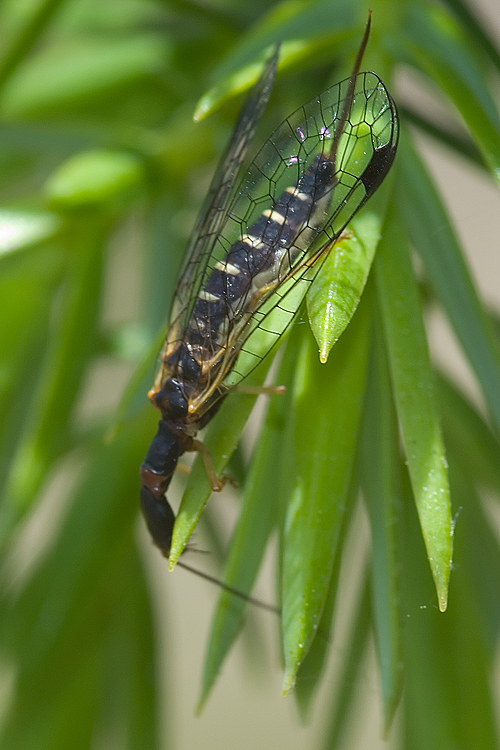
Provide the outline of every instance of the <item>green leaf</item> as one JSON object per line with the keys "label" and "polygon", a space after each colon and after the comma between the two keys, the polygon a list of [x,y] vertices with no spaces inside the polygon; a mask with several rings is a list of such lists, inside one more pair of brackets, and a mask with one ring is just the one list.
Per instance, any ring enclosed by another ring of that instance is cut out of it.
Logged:
{"label": "green leaf", "polygon": [[96,149],[75,155],[63,163],[49,178],[45,186],[45,194],[52,207],[61,210],[88,208],[96,208],[105,202],[128,199],[135,194],[144,181],[143,165],[137,156],[130,152],[103,150]]}
{"label": "green leaf", "polygon": [[315,0],[311,3],[294,0],[284,0],[269,9],[239,42],[217,67],[215,74],[217,78],[228,75],[230,71],[240,68],[254,58],[264,48],[279,41],[283,44],[280,56],[283,67],[293,66],[300,63],[304,66],[304,61],[321,51],[323,56],[328,55],[329,59],[339,57],[339,49],[348,39],[354,55],[356,46],[362,33],[362,24],[357,25],[359,18],[350,0],[336,0],[335,12],[331,13],[330,0]]}
{"label": "green leaf", "polygon": [[99,289],[102,282],[103,240],[101,227],[92,225],[75,227],[75,237],[67,238],[68,254],[71,247],[72,256],[66,255],[66,276],[54,329],[55,333],[39,367],[39,372],[35,392],[31,395],[29,419],[26,423],[17,453],[9,468],[9,476],[5,505],[12,517],[12,523],[25,512],[36,496],[36,492],[48,467],[63,451],[69,448],[72,411],[80,390],[89,360],[95,352],[97,341],[96,321],[99,314]]}
{"label": "green leaf", "polygon": [[[151,404],[147,399],[147,394],[154,380],[156,361],[157,357],[165,338],[165,330],[163,326],[161,331],[147,348],[123,392],[120,402],[114,413],[109,425],[107,434],[109,439],[113,439],[115,435],[121,428],[123,423],[127,421],[143,409],[146,403]],[[150,409],[152,427],[158,419],[158,413]]]}
{"label": "green leaf", "polygon": [[400,105],[398,108],[401,118],[407,123],[416,127],[423,133],[435,139],[437,143],[445,145],[449,149],[459,155],[464,157],[476,166],[486,170],[485,164],[480,152],[475,145],[471,138],[466,135],[458,134],[452,129],[434,121],[432,118],[408,106]]}
{"label": "green leaf", "polygon": [[442,373],[437,380],[439,399],[443,423],[446,434],[446,445],[451,444],[459,464],[472,481],[481,488],[486,488],[496,494],[500,494],[500,445],[496,437],[483,417],[471,403],[457,389]]}
{"label": "green leaf", "polygon": [[[146,400],[159,345],[151,343],[166,319],[181,252],[209,182],[210,164],[232,124],[233,101],[202,126],[190,122],[195,100],[208,87],[229,78],[209,106],[238,89],[238,75],[277,40],[284,40],[277,83],[267,115],[275,124],[312,96],[350,73],[368,6],[349,0],[278,0],[274,3],[198,3],[121,0],[112,3],[11,0],[1,5],[0,201],[4,207],[0,261],[0,475],[2,554],[0,598],[1,687],[12,677],[2,708],[0,744],[6,750],[153,749],[171,725],[185,742],[190,729],[172,701],[186,702],[176,660],[167,654],[167,674],[177,694],[165,696],[158,678],[165,644],[185,645],[170,625],[163,589],[146,584],[133,546],[137,529],[144,538],[144,522],[137,518],[138,470],[158,416]],[[309,597],[319,618],[303,630],[307,650],[296,677],[297,705],[314,720],[307,738],[291,716],[275,710],[258,685],[266,709],[240,699],[252,713],[252,721],[233,727],[230,701],[213,705],[219,729],[214,732],[203,722],[201,746],[221,745],[220,726],[232,733],[229,745],[269,746],[262,714],[270,711],[283,744],[339,748],[374,744],[377,731],[366,714],[366,691],[379,694],[381,721],[388,723],[398,685],[394,660],[398,650],[406,684],[390,744],[406,750],[500,747],[491,677],[500,631],[500,544],[495,519],[499,494],[500,360],[498,343],[473,289],[440,198],[402,140],[394,198],[413,246],[423,260],[426,298],[446,311],[478,376],[489,415],[471,406],[451,384],[437,388],[454,500],[455,558],[448,611],[440,613],[405,466],[398,464],[387,382],[374,364],[365,417],[365,492],[370,515],[373,561],[352,580],[350,567],[366,555],[365,537],[342,510],[327,476],[324,511],[337,513],[339,531],[328,554],[304,526],[304,549],[291,547],[286,576],[292,591],[295,554],[298,585],[315,553],[324,564],[316,582],[324,593],[324,604]],[[498,56],[487,24],[478,29],[473,0],[385,0],[374,8],[372,36],[365,63],[390,85],[408,65],[455,113],[442,127],[424,102],[412,101],[411,122],[470,160],[478,157],[470,144],[481,143],[481,163],[494,171],[498,161]],[[295,391],[271,399],[269,409],[284,412],[283,423],[267,424],[260,438],[227,575],[249,589],[273,523],[281,529],[288,492],[280,486],[301,471],[308,492],[322,476],[323,456],[355,439],[342,426],[352,382],[338,395],[335,360],[360,310],[331,352],[321,389],[287,406]],[[91,149],[139,156],[139,182],[126,170],[82,178],[87,210],[65,211],[62,219],[44,211],[48,199],[41,189],[60,164]],[[245,604],[229,596],[218,643],[214,630],[212,680],[238,627]],[[212,427],[231,433],[241,405],[254,398],[231,393]],[[390,293],[404,308],[413,302],[396,262]],[[355,308],[362,280],[338,302],[342,329]],[[343,504],[359,494],[360,441]],[[117,416],[111,414],[132,366],[143,358]],[[258,643],[251,660],[263,676],[274,666]],[[290,353],[287,365],[297,386],[302,355]],[[136,349],[116,346],[126,328],[136,332]],[[374,641],[379,658],[382,691],[370,671]],[[416,358],[413,337],[402,350],[410,365]],[[60,510],[47,535],[39,521]],[[339,566],[348,597],[336,598]],[[204,470],[199,467],[200,494],[210,493]],[[162,581],[168,564],[153,549]],[[257,612],[257,618],[275,626],[275,615]],[[195,656],[188,643],[181,669]],[[117,217],[115,196],[129,215]],[[95,429],[107,435],[107,442],[95,443]],[[398,642],[393,618],[402,611]],[[17,494],[4,491],[8,473]],[[161,612],[156,634],[150,612]],[[242,668],[242,689],[253,689]],[[410,395],[422,396],[408,377]],[[309,326],[297,326],[299,343]],[[461,121],[469,129],[453,138]],[[336,724],[322,737],[331,716]],[[315,359],[313,338],[307,345]]]}
{"label": "green leaf", "polygon": [[364,211],[350,223],[350,228],[330,252],[315,279],[307,296],[307,307],[311,328],[318,344],[320,361],[325,363],[332,348],[350,321],[358,305],[364,288],[379,239],[382,219],[376,212],[371,211],[371,203],[369,208]]}
{"label": "green leaf", "polygon": [[70,38],[53,46],[30,59],[5,86],[2,101],[1,112],[6,119],[36,115],[46,117],[49,112],[55,113],[69,106],[95,99],[98,94],[102,94],[127,83],[139,80],[158,71],[165,58],[165,41],[148,35],[125,37],[109,35],[103,38],[83,39]]}
{"label": "green leaf", "polygon": [[[310,716],[314,697],[321,683],[321,679],[328,663],[332,638],[333,618],[334,611],[338,601],[339,582],[343,561],[342,553],[346,536],[350,529],[351,522],[356,506],[356,497],[358,493],[358,483],[355,471],[353,472],[351,485],[349,489],[343,521],[339,537],[329,588],[318,629],[310,647],[299,668],[294,689],[294,695],[302,722],[306,724]],[[341,616],[340,610],[337,616]]]}
{"label": "green leaf", "polygon": [[[287,392],[283,395],[270,396],[268,412],[255,449],[249,474],[245,488],[243,503],[231,544],[224,572],[223,581],[244,594],[249,594],[256,579],[270,533],[275,525],[280,511],[276,488],[277,471],[282,459],[283,437],[287,416],[291,407],[291,394],[290,385],[294,370],[294,358],[286,354],[276,375],[276,382],[287,387]],[[236,597],[227,591],[222,591],[213,619],[205,660],[200,701],[198,707],[199,712],[207,699],[224,660],[242,625],[246,601]],[[288,342],[287,351],[296,351],[296,338]]]}
{"label": "green leaf", "polygon": [[147,591],[133,541],[133,530],[137,513],[133,490],[137,487],[137,459],[148,425],[143,416],[129,423],[112,445],[94,444],[89,460],[88,471],[84,474],[50,549],[20,590],[3,592],[0,643],[3,661],[14,662],[17,674],[9,719],[2,725],[1,744],[14,750],[62,750],[69,747],[85,750],[101,733],[114,745],[114,736],[123,748],[138,749],[144,741],[151,748],[157,747],[156,712],[154,697],[154,676],[156,669],[152,644],[152,621]]}
{"label": "green leaf", "polygon": [[484,72],[476,61],[477,49],[470,43],[465,30],[461,29],[450,16],[438,7],[411,6],[406,32],[408,36],[404,54],[409,54],[411,61],[445,92],[457,108],[481,151],[495,179],[500,183],[500,118],[492,96],[486,84]]}
{"label": "green leaf", "polygon": [[[453,496],[456,500],[458,508],[455,527],[456,539],[456,548],[463,558],[458,560],[460,567],[460,576],[466,580],[472,591],[476,603],[471,613],[474,623],[478,622],[487,652],[487,670],[495,657],[500,631],[500,595],[498,587],[500,572],[500,543],[496,529],[492,525],[489,511],[473,484],[475,477],[470,477],[468,471],[462,471],[461,454],[455,454],[453,440],[449,450],[451,479]],[[467,619],[469,614],[466,610],[460,614]],[[449,435],[445,429],[445,439]]]}
{"label": "green leaf", "polygon": [[20,28],[16,29],[9,41],[7,48],[0,62],[0,87],[4,84],[27,56],[40,38],[63,2],[63,0],[42,0],[32,14],[22,12],[22,21]]}
{"label": "green leaf", "polygon": [[[468,32],[473,40],[475,48],[481,50],[481,53],[487,53],[500,72],[500,54],[494,43],[493,39],[487,32],[479,20],[480,16],[476,16],[474,7],[469,8],[463,0],[445,0],[446,3],[465,28],[467,28]],[[486,25],[486,18],[484,22]]]}
{"label": "green leaf", "polygon": [[[406,616],[403,622],[403,652],[405,667],[404,733],[403,746],[409,750],[441,750],[445,747],[471,747],[485,749],[499,746],[493,698],[489,689],[492,653],[486,648],[480,621],[474,585],[469,577],[467,560],[463,557],[464,545],[457,529],[456,552],[457,565],[453,578],[453,595],[447,612],[441,615],[435,607],[429,606],[432,587],[430,576],[422,575],[424,552],[420,535],[416,531],[416,525],[411,500],[411,490],[405,485],[400,517],[399,532],[403,605]],[[450,462],[450,476],[454,496],[458,487],[463,487],[465,494],[459,491],[459,496],[469,499],[467,487]]]}
{"label": "green leaf", "polygon": [[15,251],[21,250],[32,245],[49,239],[59,230],[61,223],[60,219],[54,214],[47,212],[31,212],[2,209],[0,213],[0,256]]}
{"label": "green leaf", "polygon": [[471,278],[452,227],[439,195],[420,158],[406,136],[400,142],[398,157],[401,190],[397,192],[396,197],[402,207],[409,235],[425,266],[429,280],[446,312],[451,324],[480,384],[496,430],[500,431],[500,348],[491,323],[486,316]]}
{"label": "green leaf", "polygon": [[370,630],[369,590],[366,580],[360,590],[356,609],[350,625],[348,642],[337,681],[339,687],[328,709],[328,721],[325,741],[322,746],[327,750],[334,750],[342,746],[343,736],[352,721],[352,713],[355,706],[355,689],[364,678],[364,671],[365,657],[369,641]]}
{"label": "green leaf", "polygon": [[350,485],[365,378],[368,337],[368,308],[361,305],[351,324],[338,343],[327,365],[321,365],[315,356],[313,340],[306,330],[303,335],[304,343],[297,362],[293,396],[294,404],[284,450],[286,460],[282,468],[287,509],[283,533],[282,572],[283,637],[285,664],[283,691],[287,693],[293,685],[298,669],[316,634],[329,588],[348,490]]}
{"label": "green leaf", "polygon": [[390,368],[398,415],[401,426],[413,491],[441,610],[446,610],[452,551],[452,534],[447,466],[438,414],[435,405],[434,386],[417,287],[411,265],[403,226],[393,208],[389,213],[384,226],[383,237],[376,260],[376,272],[377,288],[389,356]]}
{"label": "green leaf", "polygon": [[[0,331],[0,411],[2,415],[0,422],[0,493],[3,499],[0,512],[1,546],[21,513],[18,503],[12,503],[6,488],[19,447],[26,435],[27,426],[32,425],[33,395],[39,386],[40,365],[52,333],[51,316],[54,295],[57,291],[65,259],[63,252],[51,247],[37,247],[24,252],[9,254],[0,258],[0,299],[4,314]],[[22,478],[29,486],[31,503],[35,488],[34,476]]]}
{"label": "green leaf", "polygon": [[360,444],[362,490],[369,512],[372,543],[371,583],[373,620],[383,699],[386,732],[388,731],[400,698],[402,688],[401,617],[398,584],[398,563],[396,539],[396,507],[400,499],[397,467],[399,455],[399,442],[398,427],[393,403],[386,351],[379,317],[374,321],[363,427]]}
{"label": "green leaf", "polygon": [[[229,394],[216,417],[208,429],[203,441],[210,452],[216,473],[220,476],[226,467],[231,455],[235,449],[247,420],[258,396],[245,394]],[[169,569],[173,570],[189,539],[212,492],[201,456],[198,456],[193,466],[175,522],[169,559]],[[246,385],[261,385],[266,373],[272,361],[268,358],[259,368],[249,375],[245,382]]]}
{"label": "green leaf", "polygon": [[238,44],[232,52],[219,64],[214,77],[221,82],[210,89],[198,102],[194,116],[195,121],[206,117],[227,100],[247,89],[257,79],[261,66],[256,66],[253,61],[266,49],[281,42],[279,70],[303,66],[310,59],[318,55],[331,57],[347,39],[352,45],[352,50],[359,41],[360,27],[356,27],[357,15],[350,0],[337,0],[334,14],[331,13],[330,0],[320,0],[305,3],[294,0],[286,0],[274,7],[262,18]]}
{"label": "green leaf", "polygon": [[[199,101],[196,106],[193,116],[194,121],[198,122],[206,118],[226,101],[249,89],[259,78],[262,72],[263,67],[262,63],[252,63],[233,73],[208,91]],[[267,59],[272,50],[267,50],[264,58]]]}

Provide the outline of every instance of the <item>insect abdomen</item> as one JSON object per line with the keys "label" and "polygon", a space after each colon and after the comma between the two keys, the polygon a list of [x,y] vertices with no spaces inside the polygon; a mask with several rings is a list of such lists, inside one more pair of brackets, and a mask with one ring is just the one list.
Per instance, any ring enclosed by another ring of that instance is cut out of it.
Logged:
{"label": "insect abdomen", "polygon": [[141,480],[142,485],[147,487],[156,497],[162,496],[170,482],[180,456],[184,451],[179,438],[172,430],[169,421],[163,419],[158,422],[158,431],[152,441],[140,470]]}
{"label": "insect abdomen", "polygon": [[297,255],[310,240],[316,229],[314,215],[319,204],[332,190],[334,166],[328,158],[319,154],[297,184],[286,189],[269,209],[264,210],[243,236],[234,243],[223,260],[216,263],[196,300],[186,333],[186,341],[197,347],[201,357],[213,358],[215,350],[223,347],[229,331],[237,320],[252,309],[255,297],[262,288],[278,283],[289,270]]}

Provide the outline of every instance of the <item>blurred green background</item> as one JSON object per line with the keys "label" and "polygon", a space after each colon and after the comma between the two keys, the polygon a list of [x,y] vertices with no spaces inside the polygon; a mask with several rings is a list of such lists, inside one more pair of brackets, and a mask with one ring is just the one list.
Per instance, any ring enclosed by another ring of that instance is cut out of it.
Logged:
{"label": "blurred green background", "polygon": [[[359,309],[324,367],[307,325],[295,326],[275,380],[288,384],[287,397],[271,400],[261,430],[255,416],[228,468],[240,485],[212,498],[201,519],[195,546],[212,554],[189,557],[192,564],[216,571],[227,555],[226,578],[250,591],[271,538],[256,595],[284,606],[283,644],[277,617],[247,607],[244,633],[209,692],[243,620],[243,604],[221,595],[207,656],[203,657],[217,589],[179,569],[168,575],[166,562],[150,544],[138,514],[138,471],[157,419],[147,400],[183,248],[248,86],[257,76],[263,51],[278,39],[284,42],[276,85],[257,138],[258,144],[292,110],[350,72],[368,12],[365,0],[173,2],[157,0],[9,1],[0,7],[0,514],[0,745],[2,749],[279,747],[447,749],[499,747],[497,654],[500,623],[500,556],[497,507],[500,490],[500,373],[497,258],[500,155],[498,7],[457,0],[372,0],[373,32],[363,67],[381,75],[399,105],[404,132],[394,173],[374,209],[382,239]],[[229,398],[207,441],[216,444],[221,432],[240,433],[253,400]],[[308,525],[302,491],[296,531],[287,503],[302,486],[313,487],[324,526]],[[482,301],[463,260],[458,237],[470,238],[470,259],[486,297]],[[449,607],[441,614],[447,594],[451,519],[455,531]],[[286,700],[280,697],[284,663],[297,688]],[[176,508],[186,479],[177,476],[170,495]],[[327,527],[333,541],[324,559],[318,550]],[[430,456],[421,447],[429,428],[436,439]],[[423,319],[431,328],[431,366],[423,334]],[[195,124],[192,118],[200,102],[210,116]],[[193,716],[200,696],[206,703],[200,719]],[[466,195],[453,204],[459,182],[463,181]],[[243,506],[232,546],[227,541]]]}

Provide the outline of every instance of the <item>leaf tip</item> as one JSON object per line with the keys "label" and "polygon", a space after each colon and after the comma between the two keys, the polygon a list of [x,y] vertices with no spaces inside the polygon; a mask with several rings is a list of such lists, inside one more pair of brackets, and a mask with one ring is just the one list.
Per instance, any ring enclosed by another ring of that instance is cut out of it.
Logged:
{"label": "leaf tip", "polygon": [[439,592],[438,595],[438,604],[440,612],[445,612],[447,608],[448,600],[448,593],[446,589],[444,592]]}
{"label": "leaf tip", "polygon": [[195,108],[193,115],[193,122],[197,123],[203,120],[207,117],[211,110],[211,108],[206,96],[203,96],[199,101]]}
{"label": "leaf tip", "polygon": [[326,364],[328,360],[330,349],[327,350],[326,347],[319,350],[319,355],[320,363],[322,364]]}
{"label": "leaf tip", "polygon": [[180,555],[180,551],[178,553],[176,549],[173,553],[171,549],[168,559],[168,571],[172,573],[175,568],[177,563]]}
{"label": "leaf tip", "polygon": [[286,697],[293,688],[295,684],[297,673],[301,662],[295,659],[294,659],[288,668],[286,668],[284,677],[283,681],[282,692],[283,697]]}
{"label": "leaf tip", "polygon": [[195,716],[200,717],[202,713],[208,697],[210,691],[205,687],[204,687],[201,694],[195,709]]}

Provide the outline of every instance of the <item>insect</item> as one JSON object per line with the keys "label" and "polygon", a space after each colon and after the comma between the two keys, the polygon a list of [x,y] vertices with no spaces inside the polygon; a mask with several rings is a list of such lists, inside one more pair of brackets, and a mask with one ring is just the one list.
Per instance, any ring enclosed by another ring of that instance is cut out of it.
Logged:
{"label": "insect", "polygon": [[[213,417],[228,394],[258,364],[293,321],[310,282],[351,219],[381,184],[393,162],[397,147],[399,126],[396,106],[382,81],[373,73],[358,72],[371,28],[369,19],[351,76],[296,110],[269,137],[249,167],[238,189],[234,189],[237,174],[270,96],[277,65],[278,51],[272,56],[243,107],[229,143],[219,165],[190,240],[176,286],[168,331],[161,354],[158,374],[148,397],[162,415],[141,469],[141,508],[154,543],[169,557],[175,515],[165,495],[180,456],[186,451],[201,451],[213,490],[221,488],[207,449],[195,436]],[[253,346],[257,331],[267,331],[264,345]]]}

